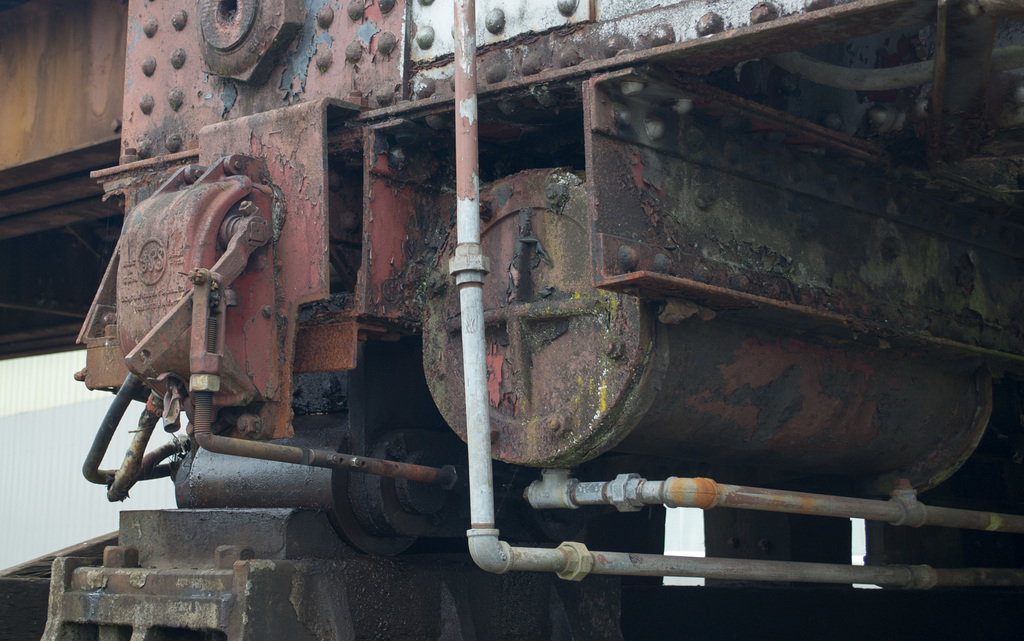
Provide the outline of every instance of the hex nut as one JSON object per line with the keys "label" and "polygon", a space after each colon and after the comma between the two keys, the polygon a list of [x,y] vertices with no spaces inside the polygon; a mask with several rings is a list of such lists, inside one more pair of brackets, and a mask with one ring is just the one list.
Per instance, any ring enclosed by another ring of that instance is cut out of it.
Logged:
{"label": "hex nut", "polygon": [[103,566],[110,568],[134,568],[139,567],[140,561],[138,548],[134,546],[106,546],[103,551]]}
{"label": "hex nut", "polygon": [[287,47],[301,27],[305,10],[302,0],[200,0],[199,13],[202,57],[205,71],[217,76],[257,85],[265,81],[273,68],[276,53]]}

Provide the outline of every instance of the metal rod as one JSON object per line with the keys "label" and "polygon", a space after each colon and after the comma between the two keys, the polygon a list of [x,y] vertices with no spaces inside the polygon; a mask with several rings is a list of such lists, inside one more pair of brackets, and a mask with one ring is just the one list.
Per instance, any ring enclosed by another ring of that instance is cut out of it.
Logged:
{"label": "metal rod", "polygon": [[663,504],[669,507],[689,507],[707,510],[717,507],[871,520],[915,527],[927,525],[991,531],[1024,533],[1024,516],[978,511],[928,506],[917,501],[916,492],[907,484],[898,485],[889,501],[853,498],[722,484],[706,478],[669,478],[664,481],[648,481],[635,474],[624,474],[609,482],[582,482],[568,478],[567,470],[543,470],[541,481],[536,481],[527,489],[526,498],[534,508],[573,508],[585,505],[613,505],[621,511],[632,511],[643,505]]}
{"label": "metal rod", "polygon": [[83,475],[91,483],[102,485],[107,485],[112,482],[115,470],[103,470],[99,469],[113,436],[128,406],[136,395],[144,388],[144,381],[134,374],[129,373],[116,395],[101,423],[83,466]]}
{"label": "metal rod", "polygon": [[210,392],[197,392],[192,395],[195,406],[192,436],[202,448],[215,453],[264,460],[371,474],[393,478],[399,478],[440,485],[450,489],[458,479],[454,467],[449,465],[438,468],[339,453],[327,450],[305,448],[212,435],[208,411],[201,411],[200,405],[210,403]]}
{"label": "metal rod", "polygon": [[113,502],[122,501],[127,498],[130,490],[143,475],[143,466],[146,449],[155,427],[161,418],[163,407],[162,397],[151,392],[145,408],[140,416],[137,430],[120,468],[116,472],[107,493],[108,501]]}

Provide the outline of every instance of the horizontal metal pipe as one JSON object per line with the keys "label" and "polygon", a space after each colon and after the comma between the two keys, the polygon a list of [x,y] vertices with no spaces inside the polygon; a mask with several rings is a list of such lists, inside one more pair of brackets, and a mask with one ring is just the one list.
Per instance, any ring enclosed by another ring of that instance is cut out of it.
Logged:
{"label": "horizontal metal pipe", "polygon": [[394,478],[399,478],[451,487],[458,480],[453,466],[436,468],[412,464],[351,455],[324,450],[305,448],[219,436],[195,426],[193,437],[202,448],[215,453],[264,460],[365,473]]}
{"label": "horizontal metal pipe", "polygon": [[929,589],[933,587],[1016,586],[1024,585],[1024,570],[992,568],[937,569],[924,565],[860,566],[835,564],[692,557],[590,551],[580,543],[566,542],[554,549],[542,548],[508,547],[505,571],[551,571],[566,579],[579,580],[588,574],[643,576],[675,576],[730,580],[850,584],[872,584],[884,587],[910,589]]}
{"label": "horizontal metal pipe", "polygon": [[611,504],[623,512],[638,509],[640,505],[663,504],[669,507],[692,507],[706,510],[719,507],[846,518],[858,518],[914,527],[927,525],[1004,532],[1024,533],[1024,516],[929,506],[918,502],[913,488],[894,489],[893,498],[887,501],[854,498],[722,484],[706,478],[669,478],[664,481],[648,481],[635,474],[621,475],[611,482],[581,482],[569,478],[565,470],[545,470],[541,480],[535,482],[527,489],[526,498],[534,508],[573,508],[585,505]]}

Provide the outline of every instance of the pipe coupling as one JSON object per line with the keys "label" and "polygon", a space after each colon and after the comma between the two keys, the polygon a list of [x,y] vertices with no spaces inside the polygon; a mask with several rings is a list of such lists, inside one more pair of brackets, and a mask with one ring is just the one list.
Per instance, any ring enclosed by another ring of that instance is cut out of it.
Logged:
{"label": "pipe coupling", "polygon": [[902,513],[899,519],[889,522],[895,526],[899,526],[920,527],[926,524],[928,519],[927,511],[927,507],[923,504],[917,501],[916,491],[912,489],[896,489],[891,494],[890,501],[897,503],[902,509]]}
{"label": "pipe coupling", "polygon": [[645,480],[639,474],[631,473],[629,474],[621,474],[607,484],[605,488],[605,497],[608,503],[614,506],[621,512],[633,512],[638,511],[645,505],[641,498],[641,487]]}
{"label": "pipe coupling", "polygon": [[903,589],[922,590],[927,590],[936,586],[937,582],[937,575],[934,569],[928,565],[908,565],[903,567],[910,573],[910,580],[903,587]]}
{"label": "pipe coupling", "polygon": [[467,283],[484,283],[484,277],[490,270],[489,258],[482,254],[481,247],[478,243],[459,243],[455,250],[455,255],[449,260],[449,271],[455,278],[457,286]]}
{"label": "pipe coupling", "polygon": [[580,581],[592,571],[594,564],[594,556],[583,543],[567,541],[560,544],[556,549],[562,552],[566,560],[564,569],[556,572],[559,578],[572,581]]}
{"label": "pipe coupling", "polygon": [[686,478],[670,477],[663,482],[662,500],[667,507],[693,507],[708,510],[719,505],[721,498],[719,491],[719,486],[714,480],[700,477],[694,478]]}
{"label": "pipe coupling", "polygon": [[576,509],[580,506],[573,499],[573,489],[578,483],[577,479],[569,479],[569,470],[561,469],[543,469],[541,473],[541,479],[531,483],[525,491],[524,497],[534,509],[550,509],[563,508]]}

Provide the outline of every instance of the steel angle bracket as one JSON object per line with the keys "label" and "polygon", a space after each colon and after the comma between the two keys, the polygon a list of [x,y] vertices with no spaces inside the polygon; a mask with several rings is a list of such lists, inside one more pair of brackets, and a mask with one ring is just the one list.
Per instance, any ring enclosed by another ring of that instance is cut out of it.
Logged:
{"label": "steel angle bracket", "polygon": [[995,370],[1024,368],[1021,322],[1024,306],[1015,277],[1024,244],[1007,242],[1004,228],[992,213],[950,202],[894,180],[875,146],[714,89],[686,75],[652,77],[642,70],[627,69],[592,78],[584,83],[585,144],[594,285],[655,300],[684,299],[710,310],[847,339],[869,340],[883,348],[901,343],[947,355],[981,357]]}

